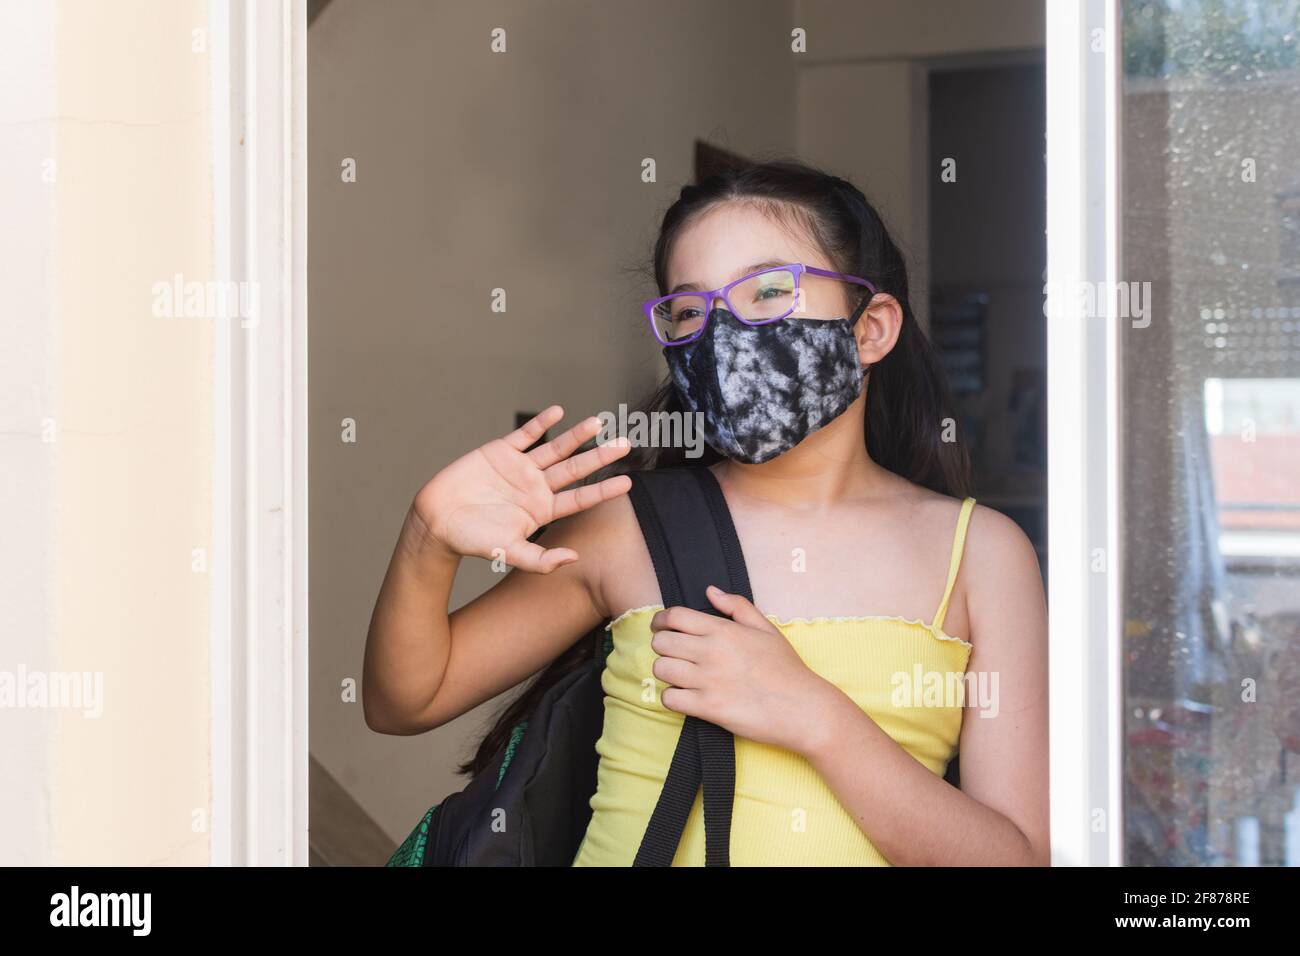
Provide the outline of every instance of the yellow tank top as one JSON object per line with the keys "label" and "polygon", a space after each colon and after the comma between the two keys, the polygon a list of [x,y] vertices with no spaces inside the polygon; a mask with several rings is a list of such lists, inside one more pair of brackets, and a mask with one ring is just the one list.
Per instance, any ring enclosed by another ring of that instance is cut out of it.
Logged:
{"label": "yellow tank top", "polygon": [[[945,591],[931,622],[883,616],[781,620],[768,615],[811,669],[840,688],[904,749],[940,777],[957,748],[962,721],[960,686],[973,645],[943,632],[942,627],[960,564],[973,498],[966,498],[959,513]],[[599,755],[597,789],[589,801],[593,812],[573,866],[630,866],[662,789],[684,718],[658,701],[666,684],[653,676],[650,620],[661,604],[628,610],[609,624],[614,643],[603,673],[604,723],[596,748]],[[732,866],[889,866],[807,760],[790,750],[737,737],[735,741],[736,782],[730,848]],[[704,866],[705,848],[701,795],[698,791],[672,865]]]}

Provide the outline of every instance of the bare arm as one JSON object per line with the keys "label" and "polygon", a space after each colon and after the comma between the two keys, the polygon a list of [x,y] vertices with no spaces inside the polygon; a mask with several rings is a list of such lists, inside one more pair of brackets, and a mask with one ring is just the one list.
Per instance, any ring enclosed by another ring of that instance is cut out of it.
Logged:
{"label": "bare arm", "polygon": [[[529,677],[603,618],[598,577],[602,520],[587,512],[594,506],[627,493],[631,481],[625,475],[567,491],[561,490],[627,453],[626,443],[614,443],[568,457],[599,430],[599,422],[590,418],[537,449],[523,451],[564,415],[561,408],[553,406],[516,431],[470,452],[438,473],[421,490],[408,511],[375,606],[366,643],[362,693],[364,717],[373,730],[393,734],[415,734],[437,727]],[[502,557],[513,568],[502,582],[451,615],[447,602],[461,556]],[[556,522],[536,544],[526,540],[540,525]]]}
{"label": "bare arm", "polygon": [[987,677],[987,687],[996,689],[992,706],[966,709],[960,741],[962,790],[954,788],[920,764],[842,693],[828,694],[818,736],[803,751],[879,851],[894,865],[1049,865],[1047,643],[1046,609],[1037,562],[1029,542],[1010,519],[982,507],[974,515],[963,568],[974,647],[967,670]]}

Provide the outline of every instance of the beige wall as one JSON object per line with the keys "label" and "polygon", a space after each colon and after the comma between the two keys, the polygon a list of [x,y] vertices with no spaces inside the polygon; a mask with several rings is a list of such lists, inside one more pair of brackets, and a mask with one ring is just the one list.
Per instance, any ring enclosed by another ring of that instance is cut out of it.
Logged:
{"label": "beige wall", "polygon": [[[0,16],[4,68],[0,189],[19,229],[4,230],[5,344],[0,451],[4,474],[3,621],[0,669],[102,673],[103,711],[98,719],[66,710],[0,710],[0,750],[18,755],[18,770],[0,790],[0,864],[202,864],[208,861],[209,765],[208,582],[191,570],[191,550],[208,544],[210,517],[210,329],[204,320],[154,318],[151,285],[172,276],[209,277],[208,57],[191,51],[191,28],[207,24],[202,1],[6,3]],[[42,182],[46,158],[55,161],[55,182]]]}
{"label": "beige wall", "polygon": [[1044,0],[1000,0],[994,5],[976,0],[793,0],[795,23],[809,30],[809,59],[867,61],[913,59],[983,53],[994,50],[1015,50],[1042,46],[1044,41]]}
{"label": "beige wall", "polygon": [[[926,257],[922,183],[926,171],[924,159],[925,76],[911,60],[884,62],[857,61],[819,63],[811,57],[797,75],[799,150],[803,157],[855,182],[877,208],[910,264],[922,269]],[[919,291],[924,284],[915,277],[911,285]]]}

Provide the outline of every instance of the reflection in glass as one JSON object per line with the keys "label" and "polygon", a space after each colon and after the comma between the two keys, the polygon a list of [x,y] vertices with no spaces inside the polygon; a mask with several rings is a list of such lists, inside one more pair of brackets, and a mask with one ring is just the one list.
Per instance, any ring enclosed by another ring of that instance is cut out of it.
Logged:
{"label": "reflection in glass", "polygon": [[1295,0],[1132,0],[1123,4],[1122,280],[1150,284],[1150,323],[1123,323],[1125,720],[1125,855],[1129,865],[1300,865],[1300,603],[1300,73],[1296,37],[1300,6]]}

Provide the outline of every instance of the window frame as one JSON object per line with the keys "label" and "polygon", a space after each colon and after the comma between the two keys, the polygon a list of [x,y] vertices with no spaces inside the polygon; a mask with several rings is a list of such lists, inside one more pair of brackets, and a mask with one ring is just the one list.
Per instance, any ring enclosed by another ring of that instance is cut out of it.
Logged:
{"label": "window frame", "polygon": [[1085,0],[1063,3],[1046,1],[1047,202],[1048,528],[1050,690],[1051,854],[1053,865],[1123,865],[1123,678],[1121,657],[1123,544],[1118,522],[1121,512],[1121,337],[1112,302],[1102,295],[1098,317],[1085,316],[1079,295],[1053,295],[1048,291],[1076,288],[1080,282],[1113,283],[1119,279],[1120,253],[1120,0]]}
{"label": "window frame", "polygon": [[256,321],[223,321],[214,325],[213,378],[213,565],[211,618],[212,814],[209,828],[211,865],[308,865],[307,575],[306,5],[287,0],[257,2],[210,0],[208,22],[212,100],[210,121],[214,274],[230,280],[257,283],[259,311]]}

